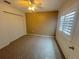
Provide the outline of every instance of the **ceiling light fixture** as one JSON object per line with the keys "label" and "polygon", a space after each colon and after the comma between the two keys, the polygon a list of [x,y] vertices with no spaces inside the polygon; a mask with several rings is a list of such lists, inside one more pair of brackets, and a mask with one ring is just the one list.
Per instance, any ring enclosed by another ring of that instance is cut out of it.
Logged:
{"label": "ceiling light fixture", "polygon": [[24,1],[19,1],[19,5],[20,4],[23,6],[27,7],[29,11],[34,11],[38,8],[40,8],[41,4],[40,0],[22,0]]}
{"label": "ceiling light fixture", "polygon": [[33,11],[35,11],[36,7],[35,5],[31,5],[33,6],[29,6],[28,9],[28,10]]}

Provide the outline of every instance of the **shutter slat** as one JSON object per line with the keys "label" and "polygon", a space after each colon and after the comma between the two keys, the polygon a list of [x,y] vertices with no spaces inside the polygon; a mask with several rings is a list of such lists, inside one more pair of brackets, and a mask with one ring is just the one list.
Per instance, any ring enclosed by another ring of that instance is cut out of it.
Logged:
{"label": "shutter slat", "polygon": [[71,34],[71,30],[72,28],[75,15],[76,12],[72,12],[64,16],[61,16],[59,29],[60,30],[66,34],[69,35]]}

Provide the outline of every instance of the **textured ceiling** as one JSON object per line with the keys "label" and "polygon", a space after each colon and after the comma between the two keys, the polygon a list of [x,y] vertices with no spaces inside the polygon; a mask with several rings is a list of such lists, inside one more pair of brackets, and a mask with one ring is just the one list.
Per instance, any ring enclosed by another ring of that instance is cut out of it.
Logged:
{"label": "textured ceiling", "polygon": [[[58,10],[60,8],[60,6],[62,6],[62,5],[66,0],[39,0],[41,3],[40,7],[36,9],[37,13],[38,11],[55,11],[55,10]],[[20,4],[19,2],[23,1],[23,0],[7,0],[8,1],[11,2],[12,6],[13,6],[19,9],[25,11],[25,12],[28,12],[27,6]],[[24,0],[25,1],[25,0]]]}

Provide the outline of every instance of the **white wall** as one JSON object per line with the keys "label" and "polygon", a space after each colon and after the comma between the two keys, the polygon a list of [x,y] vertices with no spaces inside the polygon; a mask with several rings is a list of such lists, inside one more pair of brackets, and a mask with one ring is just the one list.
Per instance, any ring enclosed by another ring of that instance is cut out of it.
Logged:
{"label": "white wall", "polygon": [[[78,44],[79,40],[79,21],[76,21],[78,22],[74,24],[76,24],[73,29],[73,33],[72,34],[73,36],[69,39],[61,32],[58,30],[59,26],[59,24],[60,16],[68,13],[74,10],[78,13],[78,16],[77,18],[76,16],[77,19],[74,20],[79,20],[79,17],[78,19],[79,16],[79,0],[68,0],[61,8],[59,12],[59,17],[57,29],[56,37],[59,44],[66,58],[67,59],[79,59],[79,55],[78,57],[79,53],[79,42]],[[75,50],[74,48],[74,51],[68,48],[72,46],[73,46],[74,46]]]}
{"label": "white wall", "polygon": [[[4,47],[10,43],[11,42],[24,35],[26,35],[26,26],[25,21],[26,23],[25,18],[25,14],[21,11],[14,8],[4,3],[0,2],[0,49]],[[7,11],[13,13],[21,15],[21,16],[11,14],[3,12],[3,11]]]}

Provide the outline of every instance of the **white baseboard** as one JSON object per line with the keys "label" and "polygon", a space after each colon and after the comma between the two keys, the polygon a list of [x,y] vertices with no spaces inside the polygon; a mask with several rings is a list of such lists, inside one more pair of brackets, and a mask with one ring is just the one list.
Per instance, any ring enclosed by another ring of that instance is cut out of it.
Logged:
{"label": "white baseboard", "polygon": [[0,46],[0,50],[1,49],[9,45],[11,43],[7,42],[9,43],[6,43]]}
{"label": "white baseboard", "polygon": [[5,47],[12,43],[14,41],[23,36],[25,35],[23,35],[19,37],[14,40],[3,43],[5,44],[0,45],[0,50]]}
{"label": "white baseboard", "polygon": [[38,34],[27,34],[30,35],[37,36],[48,37],[53,37],[55,36],[50,36]]}

